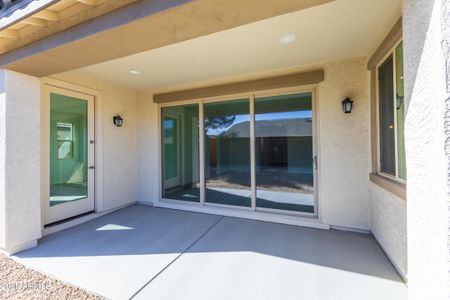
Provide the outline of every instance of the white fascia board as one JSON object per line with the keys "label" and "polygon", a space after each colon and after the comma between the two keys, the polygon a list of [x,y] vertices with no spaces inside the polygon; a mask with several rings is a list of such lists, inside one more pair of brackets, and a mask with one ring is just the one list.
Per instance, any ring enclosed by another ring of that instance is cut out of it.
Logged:
{"label": "white fascia board", "polygon": [[[24,19],[31,16],[53,4],[61,0],[46,0],[32,1],[24,0],[9,8],[11,9],[7,9],[6,15],[2,16],[0,19],[0,30],[3,30]],[[8,10],[12,10],[9,13]]]}

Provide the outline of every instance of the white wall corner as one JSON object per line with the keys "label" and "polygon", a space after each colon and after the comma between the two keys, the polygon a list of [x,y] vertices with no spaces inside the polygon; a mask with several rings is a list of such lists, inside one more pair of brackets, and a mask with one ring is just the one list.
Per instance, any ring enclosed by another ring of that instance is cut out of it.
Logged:
{"label": "white wall corner", "polygon": [[2,222],[0,226],[0,232],[1,247],[8,252],[16,252],[35,244],[37,239],[41,237],[40,156],[40,82],[38,78],[6,70],[2,70],[1,80],[2,92],[0,110],[2,122],[0,126],[0,157],[1,161],[0,190],[1,194],[0,207],[0,215]]}
{"label": "white wall corner", "polygon": [[5,90],[5,71],[2,69],[0,69],[0,248],[4,249],[6,246],[6,211],[5,188],[5,154],[6,150],[5,121],[6,99]]}
{"label": "white wall corner", "polygon": [[450,199],[449,195],[450,137],[450,128],[449,51],[450,4],[448,0],[403,0],[403,25],[405,72],[405,94],[406,114],[405,129],[406,157],[408,169],[407,187],[408,201],[407,205],[408,255],[408,284],[409,299],[449,299],[450,293],[449,217]]}

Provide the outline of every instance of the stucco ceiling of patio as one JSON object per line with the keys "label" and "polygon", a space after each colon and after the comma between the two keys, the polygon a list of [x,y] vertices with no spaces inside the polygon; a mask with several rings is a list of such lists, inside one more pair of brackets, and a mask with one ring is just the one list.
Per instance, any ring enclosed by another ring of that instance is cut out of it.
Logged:
{"label": "stucco ceiling of patio", "polygon": [[[323,63],[358,57],[367,57],[373,53],[377,46],[401,15],[401,0],[338,0],[323,5],[253,23],[228,30],[126,57],[105,62],[75,70],[75,73],[112,83],[139,91],[149,90],[159,92],[229,81],[238,77],[244,78],[266,76],[270,74],[283,73],[309,67]],[[282,44],[279,39],[287,35],[295,35],[295,42]]]}

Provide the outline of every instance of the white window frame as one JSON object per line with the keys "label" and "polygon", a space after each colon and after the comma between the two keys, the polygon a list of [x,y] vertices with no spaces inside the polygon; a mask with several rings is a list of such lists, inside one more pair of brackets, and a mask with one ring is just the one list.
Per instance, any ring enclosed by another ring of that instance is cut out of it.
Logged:
{"label": "white window frame", "polygon": [[[398,172],[398,164],[399,166],[398,157],[398,134],[397,130],[398,128],[397,124],[396,101],[397,97],[396,95],[397,91],[396,74],[397,71],[396,66],[396,58],[395,51],[398,46],[402,43],[403,39],[399,39],[395,44],[380,61],[375,67],[376,77],[376,103],[377,145],[377,174],[390,179],[401,183],[406,184],[406,180],[399,177]],[[381,144],[380,121],[380,93],[379,70],[380,66],[384,64],[391,55],[393,60],[393,98],[394,100],[392,104],[394,107],[394,130],[395,140],[394,144],[395,148],[395,176],[381,171],[381,150],[380,148]]]}

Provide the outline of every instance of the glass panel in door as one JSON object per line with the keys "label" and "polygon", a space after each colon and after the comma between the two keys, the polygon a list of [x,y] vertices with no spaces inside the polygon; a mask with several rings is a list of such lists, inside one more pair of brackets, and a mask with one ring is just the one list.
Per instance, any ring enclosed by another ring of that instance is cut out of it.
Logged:
{"label": "glass panel in door", "polygon": [[163,179],[162,194],[163,198],[183,201],[200,202],[199,181],[199,113],[198,104],[191,105],[186,105],[162,108],[162,133]]}
{"label": "glass panel in door", "polygon": [[87,172],[88,156],[88,104],[86,100],[79,99],[57,94],[51,93],[50,98],[50,207],[87,198],[88,194],[88,176]]}
{"label": "glass panel in door", "polygon": [[249,98],[222,102],[206,103],[204,106],[204,121],[205,139],[204,143],[205,155],[205,202],[219,204],[251,207],[251,183],[250,142],[250,109]]}
{"label": "glass panel in door", "polygon": [[395,122],[393,100],[394,95],[393,72],[393,57],[391,56],[379,67],[379,94],[380,102],[379,100],[380,130],[380,170],[385,173],[395,176],[396,175],[395,142]]}
{"label": "glass panel in door", "polygon": [[313,128],[312,96],[310,92],[301,94],[256,98],[254,103],[255,117],[255,149],[256,171],[256,188],[257,192],[256,201],[256,207],[290,211],[314,213],[314,195]]}

